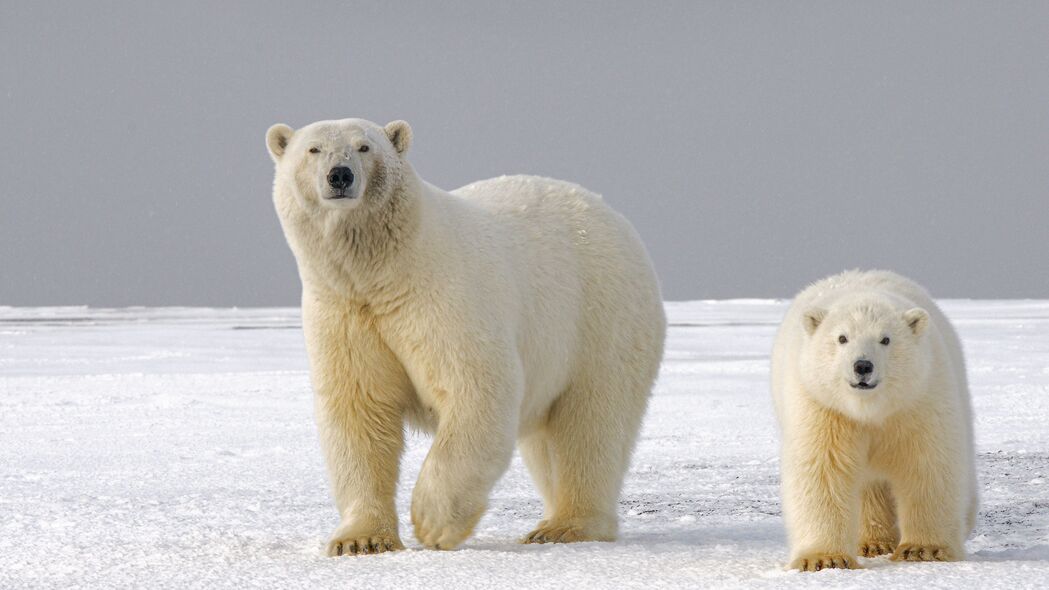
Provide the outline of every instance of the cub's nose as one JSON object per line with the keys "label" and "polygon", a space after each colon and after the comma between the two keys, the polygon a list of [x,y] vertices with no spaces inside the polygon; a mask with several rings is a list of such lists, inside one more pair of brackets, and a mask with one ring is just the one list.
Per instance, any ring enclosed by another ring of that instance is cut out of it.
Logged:
{"label": "cub's nose", "polygon": [[342,190],[348,188],[353,182],[354,176],[350,168],[346,167],[336,167],[331,169],[327,176],[328,183],[333,189]]}
{"label": "cub's nose", "polygon": [[854,370],[857,375],[864,376],[871,374],[873,371],[874,366],[873,363],[867,360],[859,360],[854,363]]}

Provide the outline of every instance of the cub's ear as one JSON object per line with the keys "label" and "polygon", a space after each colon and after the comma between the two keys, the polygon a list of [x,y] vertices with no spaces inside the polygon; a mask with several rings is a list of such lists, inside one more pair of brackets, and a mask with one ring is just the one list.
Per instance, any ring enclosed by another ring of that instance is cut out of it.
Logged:
{"label": "cub's ear", "polygon": [[269,153],[275,163],[280,161],[284,154],[287,146],[294,132],[292,128],[284,124],[275,124],[269,128],[266,134],[266,142]]}
{"label": "cub's ear", "polygon": [[410,146],[412,138],[412,131],[408,123],[402,120],[398,120],[389,123],[384,127],[385,133],[399,154],[404,154]]}
{"label": "cub's ear", "polygon": [[825,318],[827,314],[826,310],[818,308],[812,308],[805,312],[803,316],[803,323],[807,334],[811,336],[818,328]]}
{"label": "cub's ear", "polygon": [[903,320],[915,335],[921,335],[928,325],[929,316],[927,311],[921,308],[913,308],[903,313]]}

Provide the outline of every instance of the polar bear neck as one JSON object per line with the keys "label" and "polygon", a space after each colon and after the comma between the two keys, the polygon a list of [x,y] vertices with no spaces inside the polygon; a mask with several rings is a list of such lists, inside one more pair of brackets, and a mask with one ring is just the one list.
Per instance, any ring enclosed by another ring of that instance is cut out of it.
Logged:
{"label": "polar bear neck", "polygon": [[299,210],[289,228],[294,235],[295,251],[304,288],[326,291],[329,296],[371,304],[376,304],[398,298],[402,293],[391,293],[389,285],[405,285],[402,275],[411,273],[414,254],[420,247],[419,227],[423,204],[420,193],[425,185],[409,167],[395,176],[384,177],[383,182],[388,184],[390,192],[381,206],[348,211],[326,210],[312,214]]}

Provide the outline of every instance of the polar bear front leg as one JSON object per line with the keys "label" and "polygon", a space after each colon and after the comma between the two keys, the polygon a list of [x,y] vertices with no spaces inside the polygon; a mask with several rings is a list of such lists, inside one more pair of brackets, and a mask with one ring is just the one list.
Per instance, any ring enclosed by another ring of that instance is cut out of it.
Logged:
{"label": "polar bear front leg", "polygon": [[851,421],[814,403],[808,403],[792,425],[786,443],[782,473],[784,510],[792,551],[789,568],[811,571],[834,568],[858,568],[855,552],[858,546],[859,528],[859,473],[863,437]]}
{"label": "polar bear front leg", "polygon": [[910,430],[911,435],[894,446],[891,478],[896,492],[900,524],[901,541],[890,559],[897,561],[954,561],[965,558],[963,526],[965,519],[964,509],[968,504],[968,490],[961,482],[961,469],[952,445],[941,436],[943,429],[924,425]]}
{"label": "polar bear front leg", "polygon": [[865,557],[873,558],[878,556],[892,553],[899,541],[899,530],[896,520],[895,502],[888,482],[882,481],[873,481],[866,485],[862,495],[860,546],[859,553]]}
{"label": "polar bear front leg", "polygon": [[523,382],[516,361],[501,362],[504,375],[468,374],[461,385],[448,387],[434,386],[438,418],[437,431],[413,492],[411,515],[416,538],[427,547],[445,550],[454,549],[470,535],[486,508],[489,491],[508,467],[512,457],[517,428],[517,414],[523,389]]}
{"label": "polar bear front leg", "polygon": [[340,515],[340,523],[330,538],[326,551],[330,556],[378,553],[404,548],[399,538],[395,498],[400,458],[403,446],[404,408],[412,391],[410,381],[403,368],[376,333],[367,318],[303,294],[303,320],[315,393],[315,412],[335,502]]}
{"label": "polar bear front leg", "polygon": [[395,499],[400,457],[403,445],[402,417],[400,413],[383,406],[323,396],[319,393],[317,403],[318,424],[336,504],[340,515],[340,524],[331,535],[327,548],[328,556],[369,554],[404,549],[399,537]]}

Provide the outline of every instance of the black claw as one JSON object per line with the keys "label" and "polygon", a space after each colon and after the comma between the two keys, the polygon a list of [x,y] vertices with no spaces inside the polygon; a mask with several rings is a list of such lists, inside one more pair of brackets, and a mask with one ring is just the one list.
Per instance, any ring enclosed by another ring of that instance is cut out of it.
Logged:
{"label": "black claw", "polygon": [[342,543],[338,543],[337,546],[337,555],[342,557],[343,553],[343,547]]}

